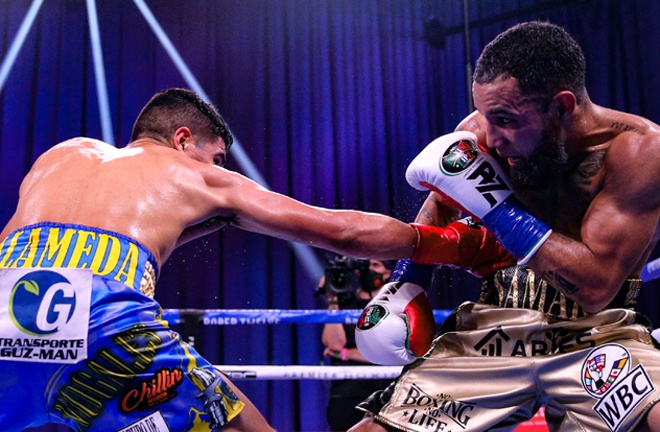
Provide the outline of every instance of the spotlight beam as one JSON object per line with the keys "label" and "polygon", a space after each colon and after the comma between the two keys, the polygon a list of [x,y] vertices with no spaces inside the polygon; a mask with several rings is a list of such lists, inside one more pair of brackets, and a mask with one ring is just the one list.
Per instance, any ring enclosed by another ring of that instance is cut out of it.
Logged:
{"label": "spotlight beam", "polygon": [[112,128],[111,114],[107,89],[99,27],[95,0],[86,0],[87,8],[94,67],[95,73],[97,94],[103,139],[108,143],[114,146],[115,144]]}
{"label": "spotlight beam", "polygon": [[[189,87],[208,103],[212,102],[184,61],[165,32],[162,28],[149,8],[143,0],[134,0],[134,2],[158,39],[183,77]],[[324,272],[323,267],[320,261],[315,255],[309,246],[294,242],[290,242],[298,259],[303,265],[312,279],[318,279]],[[232,153],[243,170],[246,175],[266,188],[270,189],[265,180],[244,150],[238,139],[235,139],[232,148]]]}
{"label": "spotlight beam", "polygon": [[43,4],[43,0],[33,0],[33,1],[24,19],[21,24],[17,33],[7,53],[0,66],[0,92],[1,92],[17,57],[40,8]]}

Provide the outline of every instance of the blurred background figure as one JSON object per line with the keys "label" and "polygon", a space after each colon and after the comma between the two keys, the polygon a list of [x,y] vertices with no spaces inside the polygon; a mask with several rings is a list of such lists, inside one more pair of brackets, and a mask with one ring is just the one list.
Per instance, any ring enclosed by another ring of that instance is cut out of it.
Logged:
{"label": "blurred background figure", "polygon": [[[326,269],[315,293],[325,296],[328,310],[351,309],[364,309],[368,303],[389,280],[395,261],[361,260],[340,256],[330,261],[330,266]],[[345,431],[362,418],[363,413],[355,409],[356,405],[373,392],[386,387],[391,380],[335,380],[331,381],[329,398],[326,414],[331,431]],[[355,324],[330,323],[324,325],[322,340],[324,347],[323,355],[332,366],[350,366],[370,364],[359,352],[356,346],[354,334]]]}

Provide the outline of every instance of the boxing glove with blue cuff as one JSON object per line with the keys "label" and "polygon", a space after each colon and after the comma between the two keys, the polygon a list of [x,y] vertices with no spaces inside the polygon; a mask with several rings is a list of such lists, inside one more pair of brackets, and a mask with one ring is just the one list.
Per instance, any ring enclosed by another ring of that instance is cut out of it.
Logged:
{"label": "boxing glove with blue cuff", "polygon": [[390,280],[369,303],[360,316],[355,332],[356,345],[361,354],[371,363],[383,365],[404,365],[410,363],[426,353],[431,346],[435,330],[435,322],[432,309],[424,288],[430,285],[434,267],[426,265],[416,264],[409,260],[399,260],[396,265]]}
{"label": "boxing glove with blue cuff", "polygon": [[526,264],[552,233],[552,229],[531,214],[514,196],[512,187],[504,170],[491,155],[478,149],[476,135],[467,131],[460,131],[441,136],[430,143],[410,164],[406,172],[406,179],[411,186],[419,190],[433,190],[449,197],[460,205],[465,210],[481,220],[485,227],[493,233],[505,248],[517,258],[519,264]]}

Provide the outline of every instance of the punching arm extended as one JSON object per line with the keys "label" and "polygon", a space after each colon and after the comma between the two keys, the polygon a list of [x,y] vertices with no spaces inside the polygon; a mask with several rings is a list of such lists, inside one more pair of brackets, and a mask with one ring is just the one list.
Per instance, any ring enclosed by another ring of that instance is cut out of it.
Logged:
{"label": "punching arm extended", "polygon": [[242,175],[215,167],[217,172],[206,182],[211,185],[216,207],[209,211],[218,213],[209,216],[221,216],[232,220],[232,225],[248,231],[269,235],[350,256],[362,258],[388,259],[403,259],[412,256],[417,240],[417,233],[410,225],[391,217],[380,214],[354,210],[329,209],[310,205],[281,194],[266,189]]}

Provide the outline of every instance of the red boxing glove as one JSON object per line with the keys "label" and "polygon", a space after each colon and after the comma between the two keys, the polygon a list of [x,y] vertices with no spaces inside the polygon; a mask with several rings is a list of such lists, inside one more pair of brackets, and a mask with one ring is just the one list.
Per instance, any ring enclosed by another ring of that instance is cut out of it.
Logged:
{"label": "red boxing glove", "polygon": [[467,270],[476,276],[484,277],[498,270],[515,264],[516,260],[497,240],[493,234],[484,227],[473,222],[470,217],[460,221],[454,222],[443,228],[427,225],[411,224],[418,232],[418,241],[411,261],[421,264],[445,265]]}

